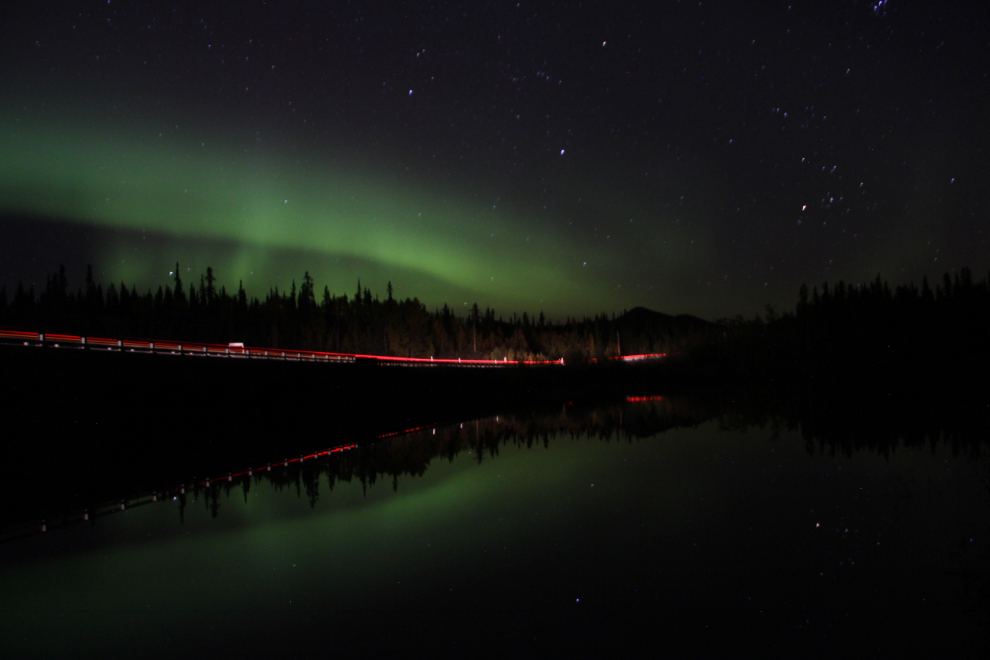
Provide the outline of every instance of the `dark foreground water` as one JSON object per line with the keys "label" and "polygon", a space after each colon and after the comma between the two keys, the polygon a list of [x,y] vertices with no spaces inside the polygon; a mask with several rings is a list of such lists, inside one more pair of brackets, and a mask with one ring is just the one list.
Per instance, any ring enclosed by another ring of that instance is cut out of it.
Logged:
{"label": "dark foreground water", "polygon": [[652,400],[493,418],[415,433],[317,460],[204,486],[188,483],[185,498],[160,497],[158,502],[0,544],[0,657],[330,657],[342,652],[370,655],[417,653],[573,656],[607,653],[736,655],[773,651],[803,657],[854,651],[869,657],[922,649],[965,656],[983,655],[990,630],[990,474],[985,442],[924,444],[844,451],[794,431],[733,424],[698,413],[682,401]]}

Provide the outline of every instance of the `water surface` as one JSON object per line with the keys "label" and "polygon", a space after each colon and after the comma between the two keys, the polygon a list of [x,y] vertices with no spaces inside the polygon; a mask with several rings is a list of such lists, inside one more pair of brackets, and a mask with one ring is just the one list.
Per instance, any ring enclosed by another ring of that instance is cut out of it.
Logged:
{"label": "water surface", "polygon": [[985,444],[963,450],[943,442],[843,453],[809,441],[796,429],[728,426],[682,401],[648,399],[607,406],[490,418],[410,434],[327,458],[210,485],[188,484],[184,501],[161,495],[158,502],[0,544],[0,651],[5,657],[95,655],[178,656],[238,653],[320,658],[341,651],[379,653],[433,649],[440,652],[561,653],[569,650],[738,651],[742,643],[810,656],[855,648],[877,654],[920,647],[968,653],[987,641],[990,502]]}

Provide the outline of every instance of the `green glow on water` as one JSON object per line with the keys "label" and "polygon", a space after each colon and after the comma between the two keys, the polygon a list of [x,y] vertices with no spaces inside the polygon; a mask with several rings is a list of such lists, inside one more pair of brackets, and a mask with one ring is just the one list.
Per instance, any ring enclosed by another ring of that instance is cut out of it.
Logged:
{"label": "green glow on water", "polygon": [[[573,496],[561,497],[587,480],[585,473],[617,448],[603,443],[560,440],[548,451],[505,446],[497,459],[477,464],[475,454],[465,451],[451,462],[435,460],[422,477],[401,477],[397,493],[387,481],[365,489],[357,482],[336,484],[331,494],[322,482],[320,501],[310,510],[305,495],[297,499],[294,486],[276,494],[269,484],[254,485],[245,502],[238,492],[221,501],[219,517],[212,520],[202,501],[189,501],[182,526],[178,521],[178,503],[167,502],[104,519],[93,528],[77,527],[63,536],[89,537],[91,548],[56,560],[32,562],[5,571],[0,603],[20,606],[0,623],[0,648],[24,648],[15,631],[32,629],[42,633],[35,648],[44,654],[98,646],[113,637],[113,649],[126,649],[171,635],[174,641],[207,635],[200,617],[209,612],[210,624],[222,627],[227,640],[247,611],[254,618],[252,626],[264,625],[282,614],[318,609],[328,617],[392,608],[404,599],[471,599],[470,564],[483,561],[490,569],[518,556],[551,518],[556,525],[578,516]],[[543,516],[533,515],[536,504]]]}
{"label": "green glow on water", "polygon": [[[100,519],[94,527],[79,525],[38,535],[4,546],[0,574],[0,651],[12,657],[86,655],[180,655],[281,649],[302,657],[332,642],[358,649],[413,648],[442,629],[446,639],[488,645],[504,631],[513,644],[555,630],[551,644],[570,641],[591,622],[585,641],[604,634],[608,643],[658,643],[650,623],[672,616],[672,633],[707,635],[716,610],[759,628],[775,641],[784,629],[800,630],[797,646],[873,623],[870,615],[884,611],[910,614],[908,627],[891,633],[896,639],[950,629],[967,635],[986,626],[971,628],[955,576],[969,554],[946,546],[946,532],[986,520],[986,491],[968,457],[954,454],[950,446],[904,448],[889,456],[863,451],[852,457],[809,453],[799,433],[721,431],[710,422],[630,442],[551,433],[548,446],[501,445],[495,458],[462,451],[450,461],[436,457],[422,475],[401,475],[395,492],[387,476],[366,490],[358,480],[322,489],[314,510],[292,483],[279,492],[265,482],[252,484],[245,503],[237,490],[222,498],[218,518],[212,519],[202,500],[190,503],[180,526],[176,502],[160,503]],[[528,633],[517,640],[513,626],[526,624]],[[809,638],[801,627],[819,619]]]}

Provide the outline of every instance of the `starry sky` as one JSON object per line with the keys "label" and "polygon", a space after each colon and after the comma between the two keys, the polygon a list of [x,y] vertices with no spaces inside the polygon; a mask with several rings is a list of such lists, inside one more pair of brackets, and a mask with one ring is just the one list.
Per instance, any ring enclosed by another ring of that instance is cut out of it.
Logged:
{"label": "starry sky", "polygon": [[258,295],[312,273],[320,290],[352,294],[359,280],[381,294],[390,280],[399,296],[417,296],[430,306],[477,304],[506,313],[543,310],[552,318],[645,307],[712,318],[759,313],[766,304],[793,309],[799,284],[884,278],[898,284],[970,266],[981,277],[990,267],[989,186],[990,6],[985,2],[677,2],[306,2],[287,0],[228,2],[81,0],[14,4],[0,20],[0,284],[33,281],[63,263],[77,287],[89,262],[102,282],[124,279],[157,289],[177,261],[193,280],[210,264],[222,284]]}

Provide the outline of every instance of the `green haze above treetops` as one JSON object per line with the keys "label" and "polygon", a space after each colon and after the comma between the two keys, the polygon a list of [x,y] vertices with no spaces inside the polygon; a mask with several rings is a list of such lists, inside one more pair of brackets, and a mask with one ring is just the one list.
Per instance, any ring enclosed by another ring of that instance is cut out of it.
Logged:
{"label": "green haze above treetops", "polygon": [[[224,286],[235,287],[240,279],[254,296],[274,285],[285,287],[308,271],[333,292],[352,292],[358,278],[379,292],[392,280],[398,296],[418,296],[429,305],[490,305],[502,311],[545,310],[551,315],[588,314],[645,305],[656,307],[671,306],[641,266],[630,265],[619,248],[555,230],[526,206],[457,188],[440,186],[386,164],[363,162],[350,151],[342,157],[291,138],[264,140],[243,129],[184,128],[117,112],[116,118],[51,110],[32,116],[9,109],[0,113],[0,212],[35,215],[117,231],[132,238],[102,244],[93,260],[101,279],[136,281],[141,287],[165,284],[176,259],[194,275],[212,264]],[[674,252],[649,260],[652,269],[674,267],[679,260]]]}

